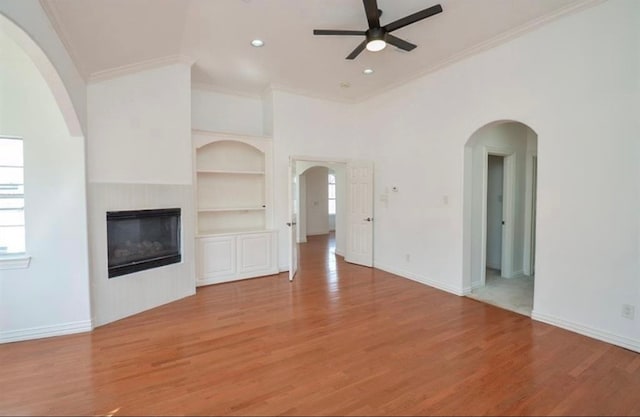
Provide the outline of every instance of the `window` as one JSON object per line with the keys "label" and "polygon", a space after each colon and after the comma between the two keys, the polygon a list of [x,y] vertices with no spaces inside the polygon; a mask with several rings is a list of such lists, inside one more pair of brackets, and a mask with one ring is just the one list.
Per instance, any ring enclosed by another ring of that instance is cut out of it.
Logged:
{"label": "window", "polygon": [[0,256],[25,253],[25,227],[24,208],[23,143],[22,138],[14,137],[0,136]]}
{"label": "window", "polygon": [[328,176],[328,211],[329,215],[336,215],[336,184],[335,175],[330,173]]}

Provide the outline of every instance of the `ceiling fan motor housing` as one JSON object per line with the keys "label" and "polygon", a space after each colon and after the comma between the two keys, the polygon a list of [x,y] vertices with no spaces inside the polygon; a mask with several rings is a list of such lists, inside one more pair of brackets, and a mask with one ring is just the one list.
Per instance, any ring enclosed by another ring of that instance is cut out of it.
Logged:
{"label": "ceiling fan motor housing", "polygon": [[386,38],[387,32],[381,27],[374,27],[366,31],[366,36],[367,42],[370,42],[374,40],[381,40],[386,42]]}

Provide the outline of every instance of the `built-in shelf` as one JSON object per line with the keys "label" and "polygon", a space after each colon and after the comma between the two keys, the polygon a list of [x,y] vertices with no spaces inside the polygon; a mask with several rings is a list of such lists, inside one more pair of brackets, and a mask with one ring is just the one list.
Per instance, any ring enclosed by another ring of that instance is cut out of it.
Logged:
{"label": "built-in shelf", "polygon": [[237,170],[239,171],[233,170],[214,170],[201,169],[197,170],[198,175],[199,174],[213,174],[244,175],[263,175],[266,173],[263,171],[243,171]]}
{"label": "built-in shelf", "polygon": [[277,232],[270,229],[272,222],[272,144],[269,138],[247,137],[199,131],[194,131],[193,138],[195,165],[194,179],[196,186],[197,220],[197,245],[196,264],[197,286],[205,285],[278,273]]}

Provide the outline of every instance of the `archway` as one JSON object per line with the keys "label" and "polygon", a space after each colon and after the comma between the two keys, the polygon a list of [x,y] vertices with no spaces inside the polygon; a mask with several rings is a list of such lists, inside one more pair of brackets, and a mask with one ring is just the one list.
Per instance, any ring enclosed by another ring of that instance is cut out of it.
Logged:
{"label": "archway", "polygon": [[516,121],[503,120],[490,123],[476,130],[470,137],[465,146],[464,223],[464,285],[468,294],[473,297],[530,316],[533,307],[535,244],[535,210],[537,163],[537,133],[526,124]]}
{"label": "archway", "polygon": [[80,123],[68,93],[57,71],[42,49],[19,27],[4,16],[0,16],[0,134],[20,141],[19,164],[10,161],[0,175],[0,182],[4,187],[2,211],[12,214],[0,220],[0,224],[10,227],[20,227],[25,243],[15,254],[0,257],[0,267],[3,278],[3,295],[0,305],[0,316],[8,318],[0,323],[0,343],[88,331],[92,329],[89,276],[89,248],[87,234],[86,164],[84,142]]}
{"label": "archway", "polygon": [[75,137],[83,137],[82,125],[79,119],[70,96],[57,70],[45,53],[35,41],[21,28],[9,19],[0,13],[0,33],[6,36],[14,42],[29,58],[38,70],[41,75],[48,86],[55,100],[65,122],[70,136]]}
{"label": "archway", "polygon": [[[299,178],[298,185],[299,189],[298,210],[299,215],[298,240],[299,244],[307,241],[307,235],[331,234],[336,255],[345,256],[346,234],[345,214],[346,182],[346,164],[342,162],[330,161],[314,161],[296,160],[297,174]],[[328,184],[332,175],[335,181],[333,187]],[[331,210],[330,201],[332,199],[335,210]],[[333,196],[330,189],[333,188]]]}

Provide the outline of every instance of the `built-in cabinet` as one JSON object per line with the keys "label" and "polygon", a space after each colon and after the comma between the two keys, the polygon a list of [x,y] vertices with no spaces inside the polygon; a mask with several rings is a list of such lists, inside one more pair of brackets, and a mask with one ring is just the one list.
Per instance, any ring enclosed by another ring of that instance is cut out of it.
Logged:
{"label": "built-in cabinet", "polygon": [[276,231],[272,229],[272,142],[270,138],[231,135],[202,131],[193,131],[197,210],[197,285],[205,285],[278,273]]}

